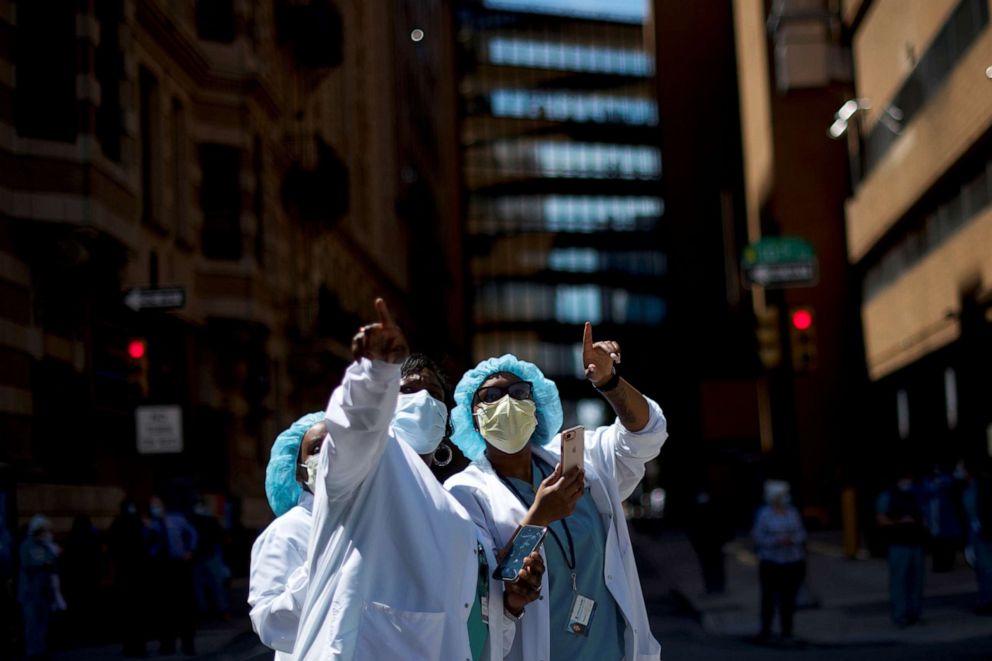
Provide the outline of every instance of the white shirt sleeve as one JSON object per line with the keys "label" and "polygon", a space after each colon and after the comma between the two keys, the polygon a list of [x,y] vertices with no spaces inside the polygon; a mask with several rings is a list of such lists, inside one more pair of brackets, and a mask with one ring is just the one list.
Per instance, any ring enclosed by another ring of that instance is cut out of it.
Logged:
{"label": "white shirt sleeve", "polygon": [[382,361],[370,361],[364,358],[348,367],[340,386],[333,391],[325,416],[328,433],[320,453],[319,480],[323,483],[328,499],[333,500],[353,495],[354,490],[378,464],[386,445],[390,423],[394,415],[399,388],[400,366]]}
{"label": "white shirt sleeve", "polygon": [[616,481],[621,498],[626,500],[643,478],[645,464],[656,457],[667,438],[667,422],[659,405],[649,398],[645,398],[649,408],[649,420],[643,429],[637,432],[628,431],[617,418],[612,425],[600,427],[594,430],[586,432],[586,457],[596,469],[612,476]]}
{"label": "white shirt sleeve", "polygon": [[248,602],[251,607],[250,616],[253,628],[263,644],[275,650],[291,653],[295,643],[299,621],[309,581],[308,568],[306,561],[306,547],[277,527],[265,530],[252,547]]}

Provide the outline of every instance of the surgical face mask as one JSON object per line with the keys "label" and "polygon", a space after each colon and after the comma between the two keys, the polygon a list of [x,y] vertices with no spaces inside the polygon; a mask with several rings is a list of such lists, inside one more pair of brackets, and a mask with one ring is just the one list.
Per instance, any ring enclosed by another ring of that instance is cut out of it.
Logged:
{"label": "surgical face mask", "polygon": [[299,465],[306,470],[307,476],[305,486],[311,493],[315,493],[315,486],[317,478],[319,459],[319,454],[309,456],[306,461]]}
{"label": "surgical face mask", "polygon": [[518,400],[506,395],[495,402],[481,405],[475,414],[480,433],[486,441],[497,449],[508,454],[516,454],[525,447],[537,426],[536,405],[532,400]]}
{"label": "surgical face mask", "polygon": [[398,397],[397,406],[391,425],[396,436],[420,455],[430,454],[436,450],[445,434],[448,414],[446,406],[432,396],[425,389],[408,394],[401,393]]}
{"label": "surgical face mask", "polygon": [[163,507],[156,505],[152,505],[149,509],[151,516],[156,518],[160,517],[164,514]]}

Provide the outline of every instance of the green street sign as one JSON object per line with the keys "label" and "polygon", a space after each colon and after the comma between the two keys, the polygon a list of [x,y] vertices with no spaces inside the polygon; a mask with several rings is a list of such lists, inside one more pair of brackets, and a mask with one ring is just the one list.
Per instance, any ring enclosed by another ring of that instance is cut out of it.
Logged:
{"label": "green street sign", "polygon": [[745,247],[742,256],[742,273],[745,284],[750,287],[757,285],[768,288],[774,288],[794,286],[809,286],[815,284],[818,278],[818,264],[815,251],[809,242],[799,237],[767,237]]}

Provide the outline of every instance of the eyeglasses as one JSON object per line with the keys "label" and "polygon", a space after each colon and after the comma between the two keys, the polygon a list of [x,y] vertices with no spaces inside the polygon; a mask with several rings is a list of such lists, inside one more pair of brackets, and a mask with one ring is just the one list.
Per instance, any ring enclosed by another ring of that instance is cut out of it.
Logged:
{"label": "eyeglasses", "polygon": [[492,403],[498,401],[507,394],[512,398],[518,400],[528,400],[532,399],[532,386],[531,382],[521,381],[505,386],[492,386],[480,388],[476,394],[476,400],[485,403]]}

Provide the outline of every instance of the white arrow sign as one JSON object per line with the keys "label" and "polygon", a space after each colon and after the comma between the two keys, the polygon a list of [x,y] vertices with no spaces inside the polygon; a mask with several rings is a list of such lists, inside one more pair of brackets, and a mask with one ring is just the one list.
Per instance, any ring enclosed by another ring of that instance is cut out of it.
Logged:
{"label": "white arrow sign", "polygon": [[137,311],[148,309],[173,309],[185,307],[185,289],[180,287],[150,289],[144,288],[137,288],[129,290],[125,296],[124,301],[125,305],[131,309]]}

